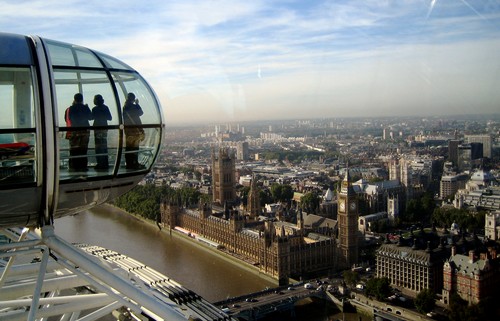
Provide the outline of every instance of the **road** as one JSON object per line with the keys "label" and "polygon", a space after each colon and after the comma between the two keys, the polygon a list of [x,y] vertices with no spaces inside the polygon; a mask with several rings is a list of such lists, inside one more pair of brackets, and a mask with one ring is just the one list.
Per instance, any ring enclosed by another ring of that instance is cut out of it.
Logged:
{"label": "road", "polygon": [[236,298],[232,298],[215,304],[229,313],[234,315],[245,311],[259,309],[284,309],[289,306],[293,306],[293,304],[303,298],[314,296],[322,296],[320,292],[325,291],[326,283],[321,290],[316,290],[319,285],[317,282],[311,282],[311,288],[305,288],[304,284],[300,283],[301,284],[290,285],[286,287],[280,287],[266,290],[248,295],[241,296]]}

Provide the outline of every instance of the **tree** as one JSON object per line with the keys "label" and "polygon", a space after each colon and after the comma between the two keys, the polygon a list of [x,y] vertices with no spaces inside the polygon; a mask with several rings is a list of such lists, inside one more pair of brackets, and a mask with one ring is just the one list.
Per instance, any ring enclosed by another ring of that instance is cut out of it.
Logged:
{"label": "tree", "polygon": [[198,204],[200,195],[200,192],[193,188],[185,187],[175,191],[177,192],[177,193],[180,197],[180,199],[183,205],[188,206],[194,204]]}
{"label": "tree", "polygon": [[200,200],[202,204],[211,204],[212,200],[212,196],[209,194],[204,194],[200,193]]}
{"label": "tree", "polygon": [[464,209],[449,208],[435,208],[432,215],[432,222],[439,226],[444,227],[450,227],[453,222],[457,223],[461,229],[466,230],[475,230],[479,229],[484,228],[485,220],[485,213],[481,211],[475,214],[473,214],[468,211]]}
{"label": "tree", "polygon": [[273,197],[275,201],[285,202],[289,202],[293,197],[293,192],[294,194],[292,187],[288,184],[283,184],[276,183],[272,184],[270,189],[272,197]]}
{"label": "tree", "polygon": [[301,208],[309,212],[314,212],[317,207],[318,209],[320,202],[320,198],[315,193],[309,192],[300,198]]}
{"label": "tree", "polygon": [[280,160],[280,154],[276,152],[273,152],[269,151],[264,153],[264,156],[266,160]]}
{"label": "tree", "polygon": [[418,293],[414,301],[415,308],[416,308],[418,312],[424,314],[433,310],[436,304],[435,301],[435,296],[434,292],[430,289],[424,289]]}
{"label": "tree", "polygon": [[357,272],[350,270],[346,270],[342,273],[345,283],[350,286],[354,286],[359,279],[359,276]]}
{"label": "tree", "polygon": [[381,177],[375,176],[373,176],[368,179],[369,183],[373,183],[371,184],[375,183],[380,182],[385,180]]}
{"label": "tree", "polygon": [[240,188],[239,192],[239,196],[243,205],[246,206],[249,194],[250,194],[250,189],[252,189],[248,186],[243,186],[245,187]]}
{"label": "tree", "polygon": [[450,295],[449,307],[448,312],[448,319],[456,321],[483,321],[498,320],[499,311],[498,304],[498,297],[494,296],[488,297],[481,301],[477,304],[471,304],[469,305],[467,301],[464,300],[455,292]]}
{"label": "tree", "polygon": [[271,193],[267,190],[261,189],[259,192],[260,206],[264,208],[265,204],[269,204],[273,202],[272,197],[270,194]]}
{"label": "tree", "polygon": [[380,233],[385,233],[389,231],[390,229],[388,222],[383,220],[384,221],[373,221],[370,226],[370,230],[371,232]]}
{"label": "tree", "polygon": [[432,193],[425,193],[421,198],[415,199],[411,199],[408,201],[404,212],[402,213],[401,218],[403,221],[411,223],[416,222],[423,222],[425,223],[430,221],[432,215],[435,208],[435,203],[433,198]]}
{"label": "tree", "polygon": [[374,296],[377,300],[381,301],[388,297],[391,291],[389,278],[384,277],[382,278],[373,278],[369,279],[366,285],[366,294],[369,296]]}
{"label": "tree", "polygon": [[278,183],[273,183],[270,188],[270,191],[272,196],[275,201],[279,201],[282,197],[282,185]]}
{"label": "tree", "polygon": [[424,194],[420,200],[424,214],[424,217],[426,221],[430,220],[431,217],[436,206],[432,193],[428,192]]}
{"label": "tree", "polygon": [[294,193],[294,191],[291,185],[287,184],[284,184],[282,190],[282,195],[283,201],[288,202],[289,202],[293,199]]}
{"label": "tree", "polygon": [[181,205],[187,205],[198,204],[201,194],[200,192],[193,188],[189,188],[185,187],[177,190],[175,190],[167,186],[156,187],[154,184],[148,184],[144,185],[139,185],[135,187],[127,193],[115,199],[114,204],[130,213],[135,213],[149,219],[156,219],[160,211],[160,204],[162,200],[167,199],[179,201]]}
{"label": "tree", "polygon": [[470,321],[481,320],[479,315],[473,310],[476,310],[475,305],[469,306],[467,302],[460,297],[457,293],[452,293],[450,296],[450,303],[448,312],[448,316],[450,320],[459,321]]}
{"label": "tree", "polygon": [[412,199],[407,202],[406,208],[403,215],[402,214],[402,219],[407,222],[412,222],[419,221],[419,217],[423,211],[421,203],[418,200]]}

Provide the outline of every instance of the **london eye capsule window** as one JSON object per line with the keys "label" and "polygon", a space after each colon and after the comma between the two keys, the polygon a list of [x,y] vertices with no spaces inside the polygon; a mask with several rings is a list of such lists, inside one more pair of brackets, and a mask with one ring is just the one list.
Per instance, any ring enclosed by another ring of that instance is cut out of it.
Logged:
{"label": "london eye capsule window", "polygon": [[34,99],[32,81],[32,73],[30,67],[0,67],[0,112],[2,116],[0,118],[0,186],[23,184],[36,182],[35,132]]}
{"label": "london eye capsule window", "polygon": [[161,115],[154,95],[139,74],[123,63],[109,56],[77,46],[46,40],[47,46],[52,63],[58,112],[60,157],[60,180],[78,179],[118,174],[127,174],[149,169],[152,165],[158,149],[161,129]]}
{"label": "london eye capsule window", "polygon": [[75,175],[81,175],[84,171],[86,176],[97,176],[111,174],[116,161],[119,144],[119,118],[117,104],[108,77],[104,71],[90,71],[59,69],[54,68],[54,78],[56,86],[58,113],[60,128],[59,136],[60,156],[60,179],[71,178]]}
{"label": "london eye capsule window", "polygon": [[159,113],[159,109],[154,96],[142,78],[135,73],[127,73],[113,72],[112,76],[119,93],[122,98],[122,112],[124,128],[124,143],[125,147],[121,163],[120,170],[131,171],[148,168],[152,165],[160,139],[161,132],[159,125],[161,122],[161,117]]}

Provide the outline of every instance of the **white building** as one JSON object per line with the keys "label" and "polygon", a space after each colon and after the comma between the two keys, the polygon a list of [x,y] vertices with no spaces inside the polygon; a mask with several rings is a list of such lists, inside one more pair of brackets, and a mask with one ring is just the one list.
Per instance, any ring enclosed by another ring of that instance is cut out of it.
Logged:
{"label": "white building", "polygon": [[360,216],[358,220],[358,230],[362,233],[370,232],[371,230],[371,225],[375,222],[379,222],[388,221],[388,213],[386,212],[380,212],[378,213],[371,214],[364,216]]}
{"label": "white building", "polygon": [[491,240],[496,241],[500,239],[500,211],[494,211],[496,212],[488,213],[485,217],[485,237]]}

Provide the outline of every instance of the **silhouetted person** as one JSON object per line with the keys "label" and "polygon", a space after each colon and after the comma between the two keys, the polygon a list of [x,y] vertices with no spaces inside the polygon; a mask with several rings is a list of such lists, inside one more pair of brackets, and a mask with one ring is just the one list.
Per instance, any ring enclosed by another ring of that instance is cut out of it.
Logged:
{"label": "silhouetted person", "polygon": [[124,127],[126,142],[125,154],[126,168],[129,169],[144,169],[145,167],[138,162],[138,156],[139,144],[145,137],[144,130],[138,126],[142,124],[140,118],[143,114],[142,109],[138,103],[138,101],[133,93],[128,93],[126,101],[123,108],[123,114],[125,129]]}
{"label": "silhouetted person", "polygon": [[79,128],[76,130],[69,129],[70,135],[69,134],[70,154],[69,169],[76,171],[87,171],[87,154],[90,132],[88,128],[90,126],[89,122],[92,118],[92,114],[90,109],[87,104],[83,105],[83,96],[80,92],[74,95],[74,100],[67,113],[69,119],[72,127]]}
{"label": "silhouetted person", "polygon": [[[94,130],[95,145],[95,149],[97,164],[95,167],[96,170],[107,170],[109,167],[108,159],[107,136],[107,129],[100,128]],[[92,110],[92,118],[94,119],[93,126],[96,127],[102,127],[108,125],[108,121],[112,120],[112,116],[108,107],[104,103],[103,96],[99,94],[94,96],[94,103],[95,105]]]}

